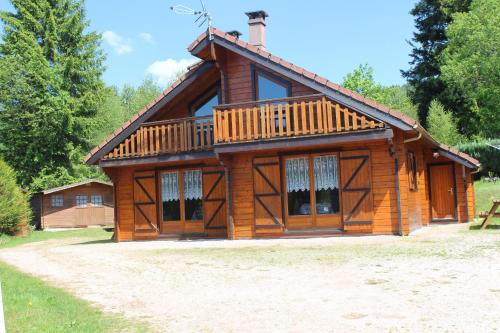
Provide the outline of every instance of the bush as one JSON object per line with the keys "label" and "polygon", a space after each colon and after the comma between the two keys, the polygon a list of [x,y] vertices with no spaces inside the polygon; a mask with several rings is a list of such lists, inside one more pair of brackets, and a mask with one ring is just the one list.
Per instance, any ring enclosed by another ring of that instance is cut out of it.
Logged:
{"label": "bush", "polygon": [[500,150],[492,147],[490,145],[500,146],[500,139],[486,141],[465,143],[456,146],[456,148],[462,152],[466,153],[480,161],[481,165],[481,169],[480,173],[476,174],[476,177],[483,176],[488,176],[492,173],[497,176],[500,176]]}
{"label": "bush", "polygon": [[12,235],[18,232],[21,226],[28,223],[31,213],[27,199],[27,197],[21,190],[16,183],[15,173],[12,168],[0,159],[0,234],[7,234]]}

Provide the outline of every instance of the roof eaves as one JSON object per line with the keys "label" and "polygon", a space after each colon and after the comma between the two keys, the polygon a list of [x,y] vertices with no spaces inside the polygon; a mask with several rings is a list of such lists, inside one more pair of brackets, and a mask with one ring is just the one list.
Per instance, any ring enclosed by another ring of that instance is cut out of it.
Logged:
{"label": "roof eaves", "polygon": [[72,188],[92,183],[97,183],[109,186],[113,186],[113,184],[109,182],[104,181],[97,179],[89,179],[75,183],[49,189],[42,191],[43,194],[48,194],[53,193]]}

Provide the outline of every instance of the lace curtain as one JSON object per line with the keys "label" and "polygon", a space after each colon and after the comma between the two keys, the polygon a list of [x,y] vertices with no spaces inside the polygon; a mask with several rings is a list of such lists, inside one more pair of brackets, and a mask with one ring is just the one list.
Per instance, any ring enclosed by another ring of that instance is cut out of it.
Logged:
{"label": "lace curtain", "polygon": [[334,189],[338,188],[337,156],[331,155],[329,156],[320,156],[314,158],[314,176],[315,190],[321,190]]}
{"label": "lace curtain", "polygon": [[184,172],[184,178],[183,182],[184,188],[184,199],[202,199],[202,174],[200,170],[190,170]]}
{"label": "lace curtain", "polygon": [[180,199],[179,188],[179,172],[166,172],[161,174],[161,182],[162,198],[163,202],[176,201]]}
{"label": "lace curtain", "polygon": [[296,158],[292,159],[286,159],[286,178],[287,192],[301,191],[310,190],[309,171],[309,166],[307,158]]}

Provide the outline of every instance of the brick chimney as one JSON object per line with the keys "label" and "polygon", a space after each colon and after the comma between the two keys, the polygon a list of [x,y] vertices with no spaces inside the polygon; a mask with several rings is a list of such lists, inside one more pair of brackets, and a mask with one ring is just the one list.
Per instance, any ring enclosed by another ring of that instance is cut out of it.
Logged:
{"label": "brick chimney", "polygon": [[265,20],[268,15],[264,10],[258,10],[260,11],[247,12],[245,13],[249,19],[248,23],[249,27],[249,43],[260,48],[265,49],[266,39],[266,24]]}

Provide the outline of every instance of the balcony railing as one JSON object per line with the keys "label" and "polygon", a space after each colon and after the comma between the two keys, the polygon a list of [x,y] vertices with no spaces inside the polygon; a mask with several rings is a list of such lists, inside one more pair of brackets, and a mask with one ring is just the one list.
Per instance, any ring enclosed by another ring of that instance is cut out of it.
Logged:
{"label": "balcony railing", "polygon": [[214,143],[219,144],[292,137],[328,134],[337,132],[354,131],[384,127],[383,123],[369,119],[336,103],[332,102],[322,95],[312,95],[292,98],[216,106],[213,113],[214,133]]}
{"label": "balcony railing", "polygon": [[145,123],[133,134],[106,156],[106,158],[111,159],[148,156],[162,154],[172,154],[197,151],[209,150],[213,149],[213,125],[211,116],[205,117],[195,117],[155,122]]}

